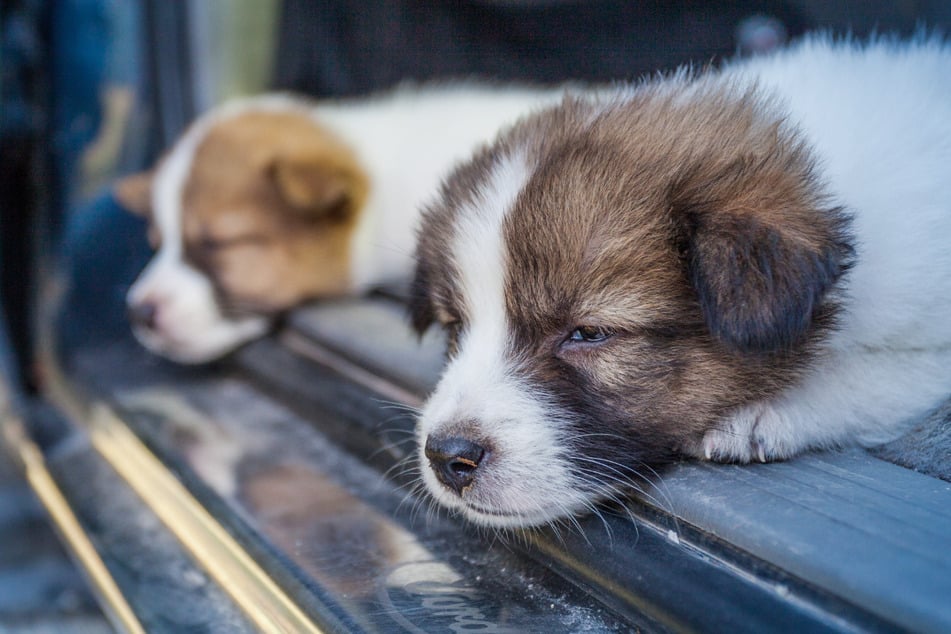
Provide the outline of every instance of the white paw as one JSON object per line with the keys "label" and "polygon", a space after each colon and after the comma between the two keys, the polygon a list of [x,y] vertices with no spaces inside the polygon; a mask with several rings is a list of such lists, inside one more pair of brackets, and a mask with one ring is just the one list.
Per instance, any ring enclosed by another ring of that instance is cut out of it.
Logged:
{"label": "white paw", "polygon": [[704,436],[702,443],[703,457],[710,461],[747,463],[753,461],[766,462],[785,458],[795,452],[790,450],[785,422],[781,414],[768,405],[760,403],[741,408],[720,422],[715,429],[709,430]]}

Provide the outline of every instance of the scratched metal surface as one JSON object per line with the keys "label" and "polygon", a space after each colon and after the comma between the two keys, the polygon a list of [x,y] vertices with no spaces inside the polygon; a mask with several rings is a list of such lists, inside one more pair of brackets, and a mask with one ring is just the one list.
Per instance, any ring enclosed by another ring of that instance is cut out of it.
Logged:
{"label": "scratched metal surface", "polygon": [[26,484],[0,450],[0,632],[32,631],[61,632],[72,634],[83,632],[102,634],[113,631],[99,610],[84,580],[59,543],[42,508]]}

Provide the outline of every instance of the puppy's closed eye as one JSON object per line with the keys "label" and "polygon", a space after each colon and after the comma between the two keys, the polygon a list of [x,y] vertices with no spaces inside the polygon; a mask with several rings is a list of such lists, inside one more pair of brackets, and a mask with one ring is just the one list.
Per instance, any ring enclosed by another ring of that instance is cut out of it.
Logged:
{"label": "puppy's closed eye", "polygon": [[267,243],[267,238],[263,235],[252,235],[250,234],[224,238],[207,235],[202,236],[197,243],[197,247],[205,253],[210,253],[219,252],[227,248],[237,246],[260,246]]}
{"label": "puppy's closed eye", "polygon": [[556,356],[593,353],[614,338],[617,333],[612,329],[604,326],[592,325],[581,325],[572,329],[558,342],[555,352]]}
{"label": "puppy's closed eye", "polygon": [[561,345],[594,344],[602,343],[614,336],[615,333],[610,329],[602,326],[582,325],[571,330]]}

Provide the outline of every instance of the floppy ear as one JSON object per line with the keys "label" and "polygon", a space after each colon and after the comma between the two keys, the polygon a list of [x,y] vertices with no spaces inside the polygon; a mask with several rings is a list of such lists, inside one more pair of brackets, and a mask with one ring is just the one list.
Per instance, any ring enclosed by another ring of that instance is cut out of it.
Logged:
{"label": "floppy ear", "polygon": [[351,217],[362,205],[367,193],[367,182],[359,168],[335,157],[312,156],[301,154],[290,154],[277,157],[270,163],[268,170],[283,199],[302,216],[315,219],[324,218],[344,220]]}
{"label": "floppy ear", "polygon": [[152,212],[151,194],[152,190],[153,172],[147,171],[126,176],[117,181],[113,188],[113,195],[121,206],[133,214],[146,218],[150,217]]}
{"label": "floppy ear", "polygon": [[435,317],[430,296],[431,289],[428,266],[418,259],[412,283],[410,288],[409,309],[411,324],[418,336],[422,337],[434,321]]}
{"label": "floppy ear", "polygon": [[813,183],[783,184],[774,179],[756,180],[756,173],[740,178],[732,178],[724,190],[711,183],[706,192],[714,196],[705,200],[680,201],[679,215],[684,231],[688,278],[697,295],[704,320],[711,333],[728,347],[741,352],[778,352],[790,350],[800,343],[816,320],[830,315],[826,294],[851,264],[853,250],[848,229],[849,218],[838,208],[823,207],[823,197],[812,190]]}

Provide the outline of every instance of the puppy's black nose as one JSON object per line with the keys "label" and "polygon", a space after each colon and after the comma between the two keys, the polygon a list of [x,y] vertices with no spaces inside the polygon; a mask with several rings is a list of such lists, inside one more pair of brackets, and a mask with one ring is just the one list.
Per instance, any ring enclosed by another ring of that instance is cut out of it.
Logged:
{"label": "puppy's black nose", "polygon": [[441,482],[461,495],[466,487],[470,486],[475,477],[475,473],[486,452],[484,448],[461,437],[438,438],[431,435],[427,439],[424,451],[436,476]]}
{"label": "puppy's black nose", "polygon": [[149,301],[129,305],[127,309],[129,322],[134,326],[149,330],[155,330],[158,310],[156,304]]}

